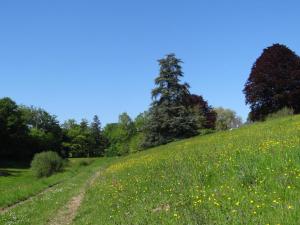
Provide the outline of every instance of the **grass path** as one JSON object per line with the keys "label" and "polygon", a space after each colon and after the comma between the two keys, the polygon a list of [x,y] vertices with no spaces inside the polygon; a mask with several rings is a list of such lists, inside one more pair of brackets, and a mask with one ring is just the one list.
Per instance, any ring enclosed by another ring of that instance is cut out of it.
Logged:
{"label": "grass path", "polygon": [[58,212],[57,216],[52,219],[49,224],[50,225],[68,225],[72,223],[73,219],[74,219],[83,199],[88,188],[92,186],[95,182],[101,175],[101,170],[96,172],[85,184],[82,188],[79,194],[75,196],[69,201],[67,205],[62,207]]}
{"label": "grass path", "polygon": [[71,223],[84,196],[86,191],[100,175],[99,171],[105,168],[113,159],[97,159],[91,164],[78,170],[77,174],[76,174],[63,182],[44,192],[33,197],[29,200],[17,205],[0,215],[0,225],[34,225],[57,224],[66,224]]}
{"label": "grass path", "polygon": [[70,159],[66,168],[64,172],[56,174],[52,176],[40,179],[36,178],[27,164],[25,165],[19,162],[4,162],[0,158],[0,211],[11,206],[15,205],[20,202],[24,201],[42,192],[46,189],[56,184],[64,182],[69,179],[77,175],[82,168],[78,163],[83,159]]}

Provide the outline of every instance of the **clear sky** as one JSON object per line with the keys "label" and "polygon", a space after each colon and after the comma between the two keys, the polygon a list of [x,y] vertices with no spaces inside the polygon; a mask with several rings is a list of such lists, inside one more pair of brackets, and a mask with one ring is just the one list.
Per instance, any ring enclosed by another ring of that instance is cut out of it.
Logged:
{"label": "clear sky", "polygon": [[174,53],[185,62],[183,68],[185,75],[184,80],[190,84],[192,93],[203,95],[211,105],[232,108],[245,119],[248,113],[242,90],[253,63],[265,47],[277,42],[285,44],[297,53],[300,53],[300,12],[300,0],[254,0],[248,1],[234,0],[188,0],[184,1],[174,0],[99,0],[95,1],[87,0],[0,0],[0,97],[9,96],[19,104],[32,105],[44,108],[51,113],[57,115],[60,121],[70,118],[80,119],[84,118],[91,119],[94,114],[98,114],[104,123],[117,121],[119,113],[126,111],[132,117],[147,109],[151,101],[150,95],[154,79],[158,73],[157,59],[161,58],[168,53]]}

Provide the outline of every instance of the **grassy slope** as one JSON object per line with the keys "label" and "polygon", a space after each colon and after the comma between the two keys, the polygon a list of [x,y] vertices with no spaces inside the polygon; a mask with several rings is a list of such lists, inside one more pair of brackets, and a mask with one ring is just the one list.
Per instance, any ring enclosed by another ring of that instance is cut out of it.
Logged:
{"label": "grassy slope", "polygon": [[[113,159],[97,159],[90,165],[84,167],[80,167],[76,166],[76,162],[71,168],[73,169],[60,175],[69,174],[63,181],[54,187],[50,190],[41,195],[38,195],[32,198],[32,200],[23,204],[19,205],[3,215],[0,215],[0,224],[29,225],[39,225],[46,224],[52,218],[56,216],[59,209],[64,206],[72,197],[77,195],[80,191],[80,190],[90,177],[98,171],[102,167],[103,167]],[[23,186],[23,179],[16,179],[15,184],[19,181]],[[34,181],[32,185],[33,187],[39,181]],[[15,191],[11,191],[12,194]],[[6,192],[9,193],[8,189]]]}
{"label": "grassy slope", "polygon": [[219,133],[176,142],[123,158],[108,168],[101,179],[89,190],[76,218],[75,224],[186,224],[300,224],[300,116],[295,116],[244,127],[237,130]]}

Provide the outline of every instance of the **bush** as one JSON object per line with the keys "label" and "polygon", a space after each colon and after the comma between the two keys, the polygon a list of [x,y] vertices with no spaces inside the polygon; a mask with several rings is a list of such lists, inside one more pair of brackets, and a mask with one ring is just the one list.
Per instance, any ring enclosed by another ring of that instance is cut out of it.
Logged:
{"label": "bush", "polygon": [[294,114],[294,110],[291,108],[285,107],[280,110],[274,113],[270,114],[266,117],[266,120],[269,120],[283,117],[287,116],[292,115]]}
{"label": "bush", "polygon": [[49,152],[36,153],[31,163],[31,168],[34,174],[39,178],[44,177],[48,177],[55,173],[62,171],[64,164],[63,160],[56,152],[48,151]]}

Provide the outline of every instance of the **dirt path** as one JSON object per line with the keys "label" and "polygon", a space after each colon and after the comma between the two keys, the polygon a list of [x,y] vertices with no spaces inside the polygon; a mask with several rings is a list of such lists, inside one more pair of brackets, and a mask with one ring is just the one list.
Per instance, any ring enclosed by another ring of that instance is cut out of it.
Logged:
{"label": "dirt path", "polygon": [[83,199],[88,188],[93,185],[97,178],[101,176],[101,171],[99,171],[93,175],[86,183],[82,188],[79,194],[78,195],[73,197],[65,206],[58,210],[58,213],[55,218],[54,218],[47,224],[50,225],[67,225],[71,224],[74,219]]}
{"label": "dirt path", "polygon": [[44,189],[40,192],[32,196],[31,196],[24,200],[18,202],[10,206],[2,208],[0,208],[0,215],[2,215],[11,210],[20,205],[22,205],[29,202],[33,200],[33,198],[40,196],[50,191],[59,184],[62,182],[58,182],[56,183],[51,185]]}

